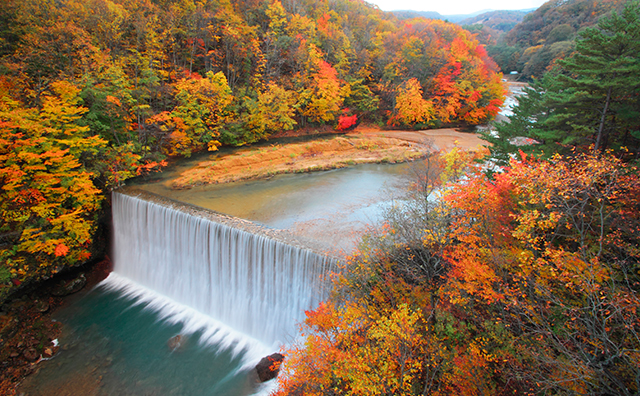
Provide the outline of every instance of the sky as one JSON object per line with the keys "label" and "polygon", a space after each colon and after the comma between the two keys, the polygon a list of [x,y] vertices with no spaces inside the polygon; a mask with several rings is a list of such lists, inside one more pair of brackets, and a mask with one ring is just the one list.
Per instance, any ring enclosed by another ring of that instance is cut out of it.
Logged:
{"label": "sky", "polygon": [[443,15],[468,14],[487,9],[498,10],[518,10],[522,9],[537,8],[548,0],[453,0],[364,0],[369,3],[378,5],[382,11],[404,10],[427,11],[436,11]]}

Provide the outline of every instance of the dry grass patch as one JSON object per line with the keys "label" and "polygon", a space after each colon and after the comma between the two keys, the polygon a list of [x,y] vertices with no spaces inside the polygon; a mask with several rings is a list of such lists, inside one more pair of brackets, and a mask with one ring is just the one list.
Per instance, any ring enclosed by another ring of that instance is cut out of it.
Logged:
{"label": "dry grass patch", "polygon": [[382,137],[341,137],[330,139],[265,147],[221,157],[211,161],[201,162],[198,166],[186,171],[171,184],[174,189],[187,189],[198,185],[224,183],[242,180],[265,178],[284,173],[294,173],[333,169],[363,163],[402,162],[425,156],[428,147],[397,139]]}

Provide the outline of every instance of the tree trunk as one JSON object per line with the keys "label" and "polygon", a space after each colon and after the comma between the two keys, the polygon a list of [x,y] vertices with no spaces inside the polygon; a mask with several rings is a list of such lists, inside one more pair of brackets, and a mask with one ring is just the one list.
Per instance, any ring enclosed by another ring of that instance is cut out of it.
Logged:
{"label": "tree trunk", "polygon": [[603,110],[598,131],[597,139],[595,144],[594,151],[596,152],[599,150],[603,132],[604,128],[605,119],[607,114],[611,99],[612,87],[609,87],[607,91],[607,95],[604,109]]}

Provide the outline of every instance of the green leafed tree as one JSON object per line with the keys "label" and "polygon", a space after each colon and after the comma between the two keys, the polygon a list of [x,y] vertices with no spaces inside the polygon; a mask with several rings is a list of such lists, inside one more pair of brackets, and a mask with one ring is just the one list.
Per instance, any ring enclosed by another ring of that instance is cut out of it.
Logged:
{"label": "green leafed tree", "polygon": [[[619,15],[615,11],[608,17],[602,19],[597,27],[584,29],[576,43],[576,52],[571,58],[559,62],[560,68],[546,75],[526,90],[526,95],[518,99],[520,103],[507,123],[497,124],[498,137],[485,134],[485,139],[493,144],[491,150],[494,157],[502,161],[506,160],[508,155],[520,149],[537,153],[565,152],[574,147],[591,147],[595,150],[618,149],[625,147],[636,152],[640,150],[639,127],[640,104],[638,94],[640,86],[640,6],[636,1],[629,3]],[[534,139],[537,143],[528,147],[518,147],[513,144],[515,136]]]}
{"label": "green leafed tree", "polygon": [[614,10],[611,16],[601,20],[597,28],[589,28],[582,32],[576,44],[577,53],[573,57],[559,62],[568,73],[558,76],[566,95],[558,96],[556,108],[567,107],[566,113],[560,112],[550,118],[549,122],[550,126],[562,126],[566,125],[594,142],[596,150],[628,143],[625,131],[638,125],[637,119],[640,114],[640,110],[637,94],[640,87],[640,4],[636,1],[628,4],[619,16]]}
{"label": "green leafed tree", "polygon": [[[513,108],[513,114],[509,116],[509,122],[500,122],[495,125],[496,132],[490,131],[481,132],[483,139],[489,142],[490,156],[501,166],[505,166],[509,163],[511,156],[521,150],[526,153],[542,154],[546,152],[551,153],[558,151],[557,145],[570,142],[560,140],[557,134],[542,127],[548,118],[551,109],[546,101],[545,94],[551,90],[553,84],[558,83],[551,74],[546,74],[542,79],[536,80],[528,87],[524,88],[524,94],[518,97],[518,105]],[[521,145],[523,139],[534,139],[536,144]],[[571,138],[570,134],[564,138]]]}

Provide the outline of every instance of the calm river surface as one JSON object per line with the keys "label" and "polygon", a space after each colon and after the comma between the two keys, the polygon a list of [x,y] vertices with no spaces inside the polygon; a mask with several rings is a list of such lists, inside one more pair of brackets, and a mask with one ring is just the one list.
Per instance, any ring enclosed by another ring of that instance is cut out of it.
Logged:
{"label": "calm river surface", "polygon": [[326,249],[350,251],[354,247],[359,235],[367,226],[379,221],[385,205],[401,186],[411,164],[367,164],[327,171],[297,174],[279,175],[267,180],[262,180],[196,187],[188,190],[174,190],[169,187],[172,180],[181,169],[167,172],[162,179],[149,182],[139,182],[138,186],[150,192],[233,216],[249,220],[274,228],[290,230],[302,237],[316,241]]}

